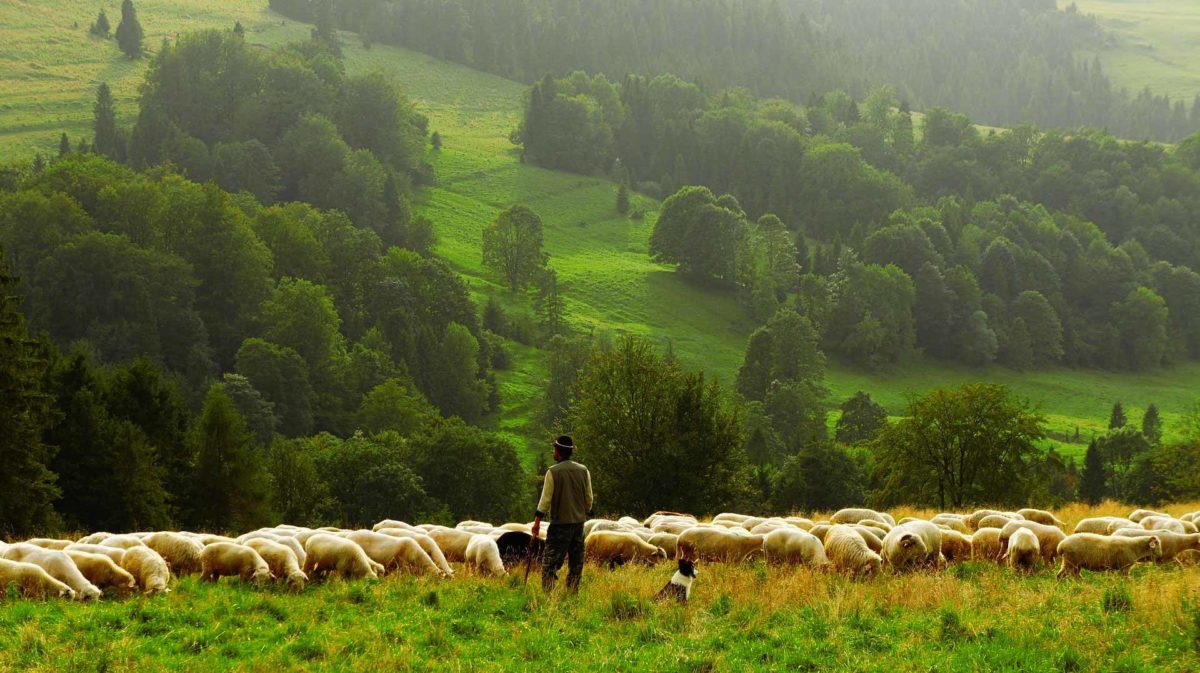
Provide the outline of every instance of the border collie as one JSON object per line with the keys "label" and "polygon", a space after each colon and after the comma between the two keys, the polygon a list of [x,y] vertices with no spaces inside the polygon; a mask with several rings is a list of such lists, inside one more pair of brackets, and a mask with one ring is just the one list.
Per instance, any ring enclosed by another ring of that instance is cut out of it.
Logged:
{"label": "border collie", "polygon": [[687,604],[693,583],[697,575],[693,562],[680,558],[678,562],[678,569],[669,582],[655,595],[654,600],[659,601],[674,599],[680,604]]}

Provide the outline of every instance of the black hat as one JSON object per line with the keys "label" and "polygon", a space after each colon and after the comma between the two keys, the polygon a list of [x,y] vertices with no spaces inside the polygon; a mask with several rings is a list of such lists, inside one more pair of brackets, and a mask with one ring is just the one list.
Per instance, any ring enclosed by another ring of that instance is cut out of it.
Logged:
{"label": "black hat", "polygon": [[554,443],[554,447],[560,450],[561,453],[568,456],[572,453],[575,446],[571,437],[566,435],[562,435],[557,438]]}

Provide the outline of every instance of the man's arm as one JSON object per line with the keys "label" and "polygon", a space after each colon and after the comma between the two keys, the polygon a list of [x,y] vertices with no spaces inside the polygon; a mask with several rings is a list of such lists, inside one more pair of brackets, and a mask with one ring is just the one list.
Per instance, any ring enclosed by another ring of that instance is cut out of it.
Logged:
{"label": "man's arm", "polygon": [[542,520],[548,513],[551,506],[554,485],[551,472],[548,469],[545,474],[542,494],[539,500],[532,528],[532,536],[538,537],[540,530],[540,525]]}
{"label": "man's arm", "polygon": [[588,517],[592,517],[593,511],[594,497],[590,473],[590,471],[587,471],[586,486],[586,500],[587,506],[586,508]]}

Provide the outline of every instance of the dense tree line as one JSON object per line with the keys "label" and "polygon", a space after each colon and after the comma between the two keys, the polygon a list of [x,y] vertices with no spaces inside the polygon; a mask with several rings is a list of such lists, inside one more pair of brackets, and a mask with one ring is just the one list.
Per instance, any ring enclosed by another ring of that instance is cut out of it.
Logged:
{"label": "dense tree line", "polygon": [[[146,528],[174,522],[195,526],[241,528],[297,505],[295,492],[307,487],[314,503],[309,520],[365,521],[399,511],[417,516],[506,515],[524,503],[524,482],[513,447],[459,421],[478,422],[494,408],[490,366],[499,343],[484,332],[464,282],[444,264],[403,248],[385,247],[376,233],[336,211],[322,211],[301,203],[267,206],[164,172],[137,173],[98,155],[72,153],[0,191],[0,244],[4,251],[3,296],[6,377],[4,437],[20,487],[4,506],[4,526],[13,532],[63,523],[84,528]],[[448,446],[501,490],[458,503],[451,472],[433,458]],[[360,489],[352,475],[376,474],[376,469],[410,476],[371,504],[347,505]],[[309,459],[325,467],[311,483],[292,483]],[[340,486],[323,475],[338,468],[347,472]],[[352,459],[334,448],[363,449]]]}
{"label": "dense tree line", "polygon": [[1114,87],[1097,62],[1081,55],[1099,50],[1111,39],[1093,18],[1083,16],[1072,7],[1059,11],[1054,0],[968,0],[951,4],[938,0],[794,0],[782,3],[717,0],[643,3],[633,0],[564,3],[553,0],[523,0],[501,3],[484,0],[269,0],[272,10],[316,24],[320,18],[361,34],[365,41],[391,43],[529,83],[545,74],[585,70],[614,78],[670,72],[717,88],[741,86],[756,94],[800,102],[839,88],[861,97],[880,85],[891,85],[917,110],[943,106],[966,112],[987,124],[1012,125],[1029,122],[1044,126],[1108,128],[1122,136],[1173,141],[1200,129],[1200,101],[1174,101],[1146,90],[1132,94]]}
{"label": "dense tree line", "polygon": [[925,116],[918,137],[910,114],[884,89],[860,103],[837,92],[804,107],[754,99],[733,91],[706,97],[698,87],[669,76],[628,78],[619,85],[577,73],[564,80],[545,78],[530,89],[524,121],[514,136],[532,161],[575,171],[610,170],[619,181],[629,175],[644,191],[670,194],[678,184],[706,185],[679,189],[665,200],[650,243],[651,254],[692,277],[738,287],[749,310],[763,321],[794,294],[797,307],[820,329],[824,350],[873,369],[888,366],[916,348],[935,357],[979,365],[995,361],[1020,370],[1050,364],[1141,370],[1200,356],[1200,276],[1193,271],[1200,263],[1200,135],[1171,151],[1150,143],[1124,143],[1102,133],[1040,133],[1028,127],[983,136],[964,116],[934,109]]}

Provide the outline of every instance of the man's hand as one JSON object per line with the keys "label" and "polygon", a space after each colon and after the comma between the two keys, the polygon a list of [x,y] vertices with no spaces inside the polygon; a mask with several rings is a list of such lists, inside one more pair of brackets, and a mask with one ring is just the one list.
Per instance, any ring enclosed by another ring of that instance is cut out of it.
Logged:
{"label": "man's hand", "polygon": [[540,516],[534,518],[535,519],[532,526],[531,533],[533,538],[539,538],[540,528],[541,522],[542,520]]}

